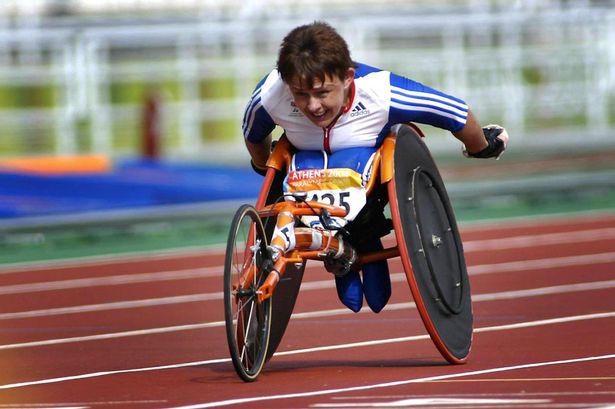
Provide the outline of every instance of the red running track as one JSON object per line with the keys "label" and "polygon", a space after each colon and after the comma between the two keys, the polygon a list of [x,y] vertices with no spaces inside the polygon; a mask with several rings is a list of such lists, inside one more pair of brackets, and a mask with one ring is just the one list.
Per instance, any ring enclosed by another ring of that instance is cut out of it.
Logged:
{"label": "red running track", "polygon": [[0,408],[172,408],[176,407],[325,408],[415,407],[478,408],[615,408],[615,213],[461,226],[472,285],[475,331],[473,347],[466,365],[448,365],[432,344],[415,309],[398,260],[392,260],[393,297],[384,311],[377,315],[366,309],[357,315],[344,308],[336,298],[332,277],[317,264],[308,265],[295,311],[278,352],[266,366],[258,381],[247,385],[237,378],[230,362],[224,333],[222,293],[222,250],[139,255],[133,257],[88,259],[0,268]]}

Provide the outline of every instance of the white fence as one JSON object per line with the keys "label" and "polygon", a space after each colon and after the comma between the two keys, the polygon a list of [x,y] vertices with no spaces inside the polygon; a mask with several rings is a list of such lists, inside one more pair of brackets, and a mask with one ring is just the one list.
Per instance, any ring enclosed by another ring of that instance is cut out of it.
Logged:
{"label": "white fence", "polygon": [[[161,130],[165,154],[191,157],[220,158],[223,151],[230,156],[241,150],[240,124],[244,106],[257,81],[274,66],[279,42],[292,27],[320,17],[312,14],[306,18],[287,17],[283,20],[256,18],[234,19],[192,19],[181,22],[145,22],[109,25],[68,21],[61,27],[43,26],[0,28],[0,89],[20,94],[36,91],[46,101],[33,106],[13,106],[0,100],[0,155],[92,152],[116,155],[138,152],[145,93],[158,93],[163,102]],[[467,100],[482,121],[503,123],[521,144],[562,144],[613,143],[615,127],[615,12],[611,7],[530,11],[513,9],[503,13],[484,12],[418,15],[404,12],[364,15],[354,8],[354,13],[326,17],[348,41],[355,60],[398,72]],[[132,96],[120,97],[135,88]],[[438,144],[440,132],[434,132]]]}

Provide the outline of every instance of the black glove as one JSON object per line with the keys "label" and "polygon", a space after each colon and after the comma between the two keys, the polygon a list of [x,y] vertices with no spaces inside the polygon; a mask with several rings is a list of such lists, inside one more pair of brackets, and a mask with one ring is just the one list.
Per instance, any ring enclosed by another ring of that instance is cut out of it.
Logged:
{"label": "black glove", "polygon": [[266,176],[267,170],[268,170],[267,166],[262,167],[258,167],[254,162],[252,159],[250,159],[250,163],[253,170],[258,174],[262,176]]}
{"label": "black glove", "polygon": [[488,143],[488,146],[482,150],[476,153],[469,153],[464,146],[463,152],[464,156],[476,158],[494,158],[498,159],[506,149],[506,144],[504,140],[508,140],[507,133],[505,139],[497,138],[506,130],[502,127],[497,125],[489,125],[482,128],[485,137]]}

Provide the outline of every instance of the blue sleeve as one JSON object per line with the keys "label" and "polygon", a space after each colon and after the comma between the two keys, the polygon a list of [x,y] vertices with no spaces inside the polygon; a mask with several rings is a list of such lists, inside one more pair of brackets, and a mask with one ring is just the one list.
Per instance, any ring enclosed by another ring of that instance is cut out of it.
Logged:
{"label": "blue sleeve", "polygon": [[242,127],[244,138],[250,142],[255,143],[260,143],[273,131],[276,125],[271,117],[262,104],[261,95],[262,87],[267,77],[264,77],[256,87],[249,102],[245,108]]}
{"label": "blue sleeve", "polygon": [[374,72],[378,72],[382,71],[381,69],[361,63],[355,62],[356,69],[355,74],[355,78],[363,77],[369,74]]}
{"label": "blue sleeve", "polygon": [[464,101],[436,90],[404,77],[391,73],[390,77],[391,95],[389,118],[390,124],[412,122],[427,124],[454,132],[461,130],[465,125],[467,119],[468,107]]}

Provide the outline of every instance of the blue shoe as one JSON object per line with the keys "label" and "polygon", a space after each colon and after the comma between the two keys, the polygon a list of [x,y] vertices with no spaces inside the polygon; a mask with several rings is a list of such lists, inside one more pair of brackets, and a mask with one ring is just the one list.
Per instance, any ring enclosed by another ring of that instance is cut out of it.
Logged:
{"label": "blue shoe", "polygon": [[338,297],[342,303],[354,312],[359,312],[362,307],[363,295],[363,289],[360,276],[358,272],[353,270],[342,276],[336,276],[335,280]]}
{"label": "blue shoe", "polygon": [[[381,311],[387,303],[391,295],[391,283],[387,260],[370,263],[367,263],[362,266],[363,280],[363,291],[367,302],[371,310],[377,313]],[[379,239],[378,241],[370,243],[363,251],[374,251],[384,249]]]}

